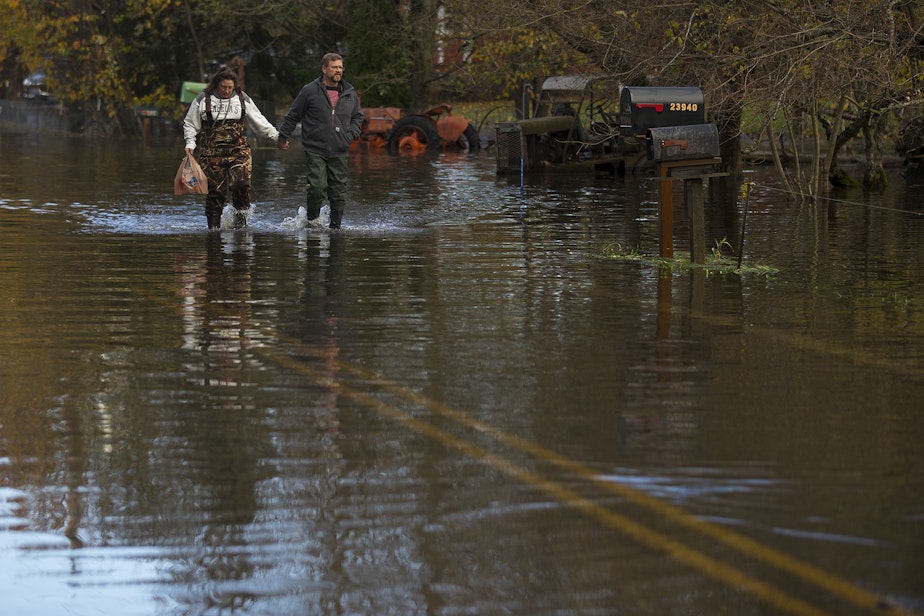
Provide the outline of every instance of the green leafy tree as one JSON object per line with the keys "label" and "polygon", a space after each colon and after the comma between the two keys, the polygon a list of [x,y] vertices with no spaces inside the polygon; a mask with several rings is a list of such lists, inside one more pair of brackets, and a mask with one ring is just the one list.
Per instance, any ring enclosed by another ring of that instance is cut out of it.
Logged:
{"label": "green leafy tree", "polygon": [[156,105],[177,119],[184,113],[177,96],[182,82],[206,80],[212,71],[236,58],[251,68],[246,75],[248,90],[261,97],[287,99],[294,95],[301,82],[317,77],[322,50],[335,48],[341,30],[335,24],[348,20],[323,2],[290,4],[273,1],[257,5],[245,0],[199,0],[122,0],[69,2],[29,0],[0,0],[0,21],[4,26],[0,40],[4,81],[21,80],[20,75],[42,70],[47,76],[47,84],[55,97],[72,109],[85,112],[91,119],[86,128],[106,132],[137,132],[139,123],[133,114],[134,105]]}
{"label": "green leafy tree", "polygon": [[390,106],[407,108],[415,102],[414,88],[422,86],[413,79],[414,49],[412,30],[409,26],[407,17],[409,13],[393,0],[369,0],[353,3],[350,19],[350,28],[346,35],[346,48],[349,53],[347,68],[349,72],[347,78],[360,89],[364,106]]}
{"label": "green leafy tree", "polygon": [[[5,60],[19,66],[19,72],[45,72],[47,86],[56,98],[73,109],[83,111],[91,119],[85,128],[106,132],[132,130],[134,121],[130,111],[142,91],[155,98],[160,84],[154,85],[150,70],[138,63],[144,56],[138,49],[144,45],[135,41],[162,40],[170,35],[169,21],[159,20],[160,15],[172,5],[169,0],[119,3],[63,2],[28,0],[1,0],[0,5],[0,19],[14,22],[16,27],[4,28],[5,38],[2,43],[9,53]],[[157,54],[149,53],[144,61],[150,64]]]}

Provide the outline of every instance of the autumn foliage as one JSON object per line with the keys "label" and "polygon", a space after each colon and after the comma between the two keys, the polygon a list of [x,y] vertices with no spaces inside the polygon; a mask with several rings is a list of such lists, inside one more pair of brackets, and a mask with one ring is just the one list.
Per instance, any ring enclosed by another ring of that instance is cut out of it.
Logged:
{"label": "autumn foliage", "polygon": [[202,81],[219,66],[237,58],[245,64],[247,91],[261,100],[289,101],[304,82],[318,75],[318,61],[325,51],[338,50],[346,55],[347,77],[364,94],[364,104],[422,110],[428,103],[519,97],[526,84],[538,85],[545,76],[573,72],[606,74],[628,85],[698,85],[705,91],[711,121],[720,124],[726,160],[734,167],[739,135],[747,129],[754,143],[778,149],[781,160],[795,143],[808,144],[813,162],[790,177],[794,189],[813,194],[839,173],[838,152],[859,139],[867,164],[862,181],[874,186],[879,179],[883,149],[901,125],[920,116],[923,104],[921,63],[924,58],[924,5],[918,0],[763,0],[754,2],[700,1],[516,0],[494,3],[471,0],[306,0],[302,2],[227,0],[0,0],[0,97],[19,97],[24,76],[41,71],[57,100],[93,114],[95,127],[103,132],[137,130],[136,105],[156,106],[168,117],[181,114],[178,93],[183,81]]}

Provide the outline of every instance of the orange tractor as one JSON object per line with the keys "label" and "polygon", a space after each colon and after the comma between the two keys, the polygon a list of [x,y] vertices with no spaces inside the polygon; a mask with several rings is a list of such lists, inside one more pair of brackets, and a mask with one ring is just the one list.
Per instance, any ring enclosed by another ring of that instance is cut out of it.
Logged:
{"label": "orange tractor", "polygon": [[354,147],[366,146],[370,148],[385,149],[390,153],[415,154],[446,150],[476,150],[480,148],[479,136],[474,126],[466,118],[451,115],[451,105],[444,104],[420,114],[403,115],[399,108],[363,108],[364,119],[362,135],[353,143]]}

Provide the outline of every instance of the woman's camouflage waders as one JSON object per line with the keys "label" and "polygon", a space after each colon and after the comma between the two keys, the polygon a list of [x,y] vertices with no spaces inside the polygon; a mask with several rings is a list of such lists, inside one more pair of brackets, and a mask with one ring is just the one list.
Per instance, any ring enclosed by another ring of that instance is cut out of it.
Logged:
{"label": "woman's camouflage waders", "polygon": [[209,228],[219,228],[222,211],[227,201],[226,195],[230,189],[232,202],[236,212],[235,227],[245,226],[246,220],[243,211],[250,208],[252,167],[251,151],[246,138],[246,129],[243,120],[229,120],[210,123],[204,123],[199,138],[200,153],[199,162],[208,180],[208,193],[206,197],[205,210]]}

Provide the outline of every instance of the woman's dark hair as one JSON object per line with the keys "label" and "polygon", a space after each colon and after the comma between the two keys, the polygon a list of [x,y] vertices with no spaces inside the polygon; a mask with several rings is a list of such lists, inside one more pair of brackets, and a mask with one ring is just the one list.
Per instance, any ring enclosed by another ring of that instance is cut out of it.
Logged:
{"label": "woman's dark hair", "polygon": [[238,79],[237,73],[231,67],[224,67],[214,74],[210,80],[205,92],[208,96],[215,92],[222,81],[231,80],[235,83],[235,89],[237,89]]}

